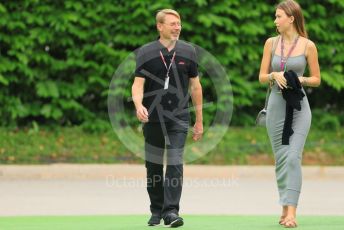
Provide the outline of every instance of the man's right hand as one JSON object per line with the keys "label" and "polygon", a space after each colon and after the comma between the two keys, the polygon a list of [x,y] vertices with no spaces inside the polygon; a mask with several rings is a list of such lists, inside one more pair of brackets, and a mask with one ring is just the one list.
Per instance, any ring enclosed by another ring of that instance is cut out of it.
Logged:
{"label": "man's right hand", "polygon": [[145,123],[149,121],[148,118],[148,112],[146,108],[142,105],[141,105],[137,107],[136,110],[136,115],[139,121]]}

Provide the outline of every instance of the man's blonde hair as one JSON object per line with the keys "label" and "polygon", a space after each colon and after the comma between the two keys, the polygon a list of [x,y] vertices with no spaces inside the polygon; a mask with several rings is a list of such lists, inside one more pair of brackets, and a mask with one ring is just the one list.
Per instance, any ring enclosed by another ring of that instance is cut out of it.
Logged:
{"label": "man's blonde hair", "polygon": [[176,16],[179,20],[180,18],[180,16],[178,12],[174,10],[170,9],[165,9],[158,11],[158,13],[156,15],[156,23],[164,23],[165,16],[168,14],[170,14]]}

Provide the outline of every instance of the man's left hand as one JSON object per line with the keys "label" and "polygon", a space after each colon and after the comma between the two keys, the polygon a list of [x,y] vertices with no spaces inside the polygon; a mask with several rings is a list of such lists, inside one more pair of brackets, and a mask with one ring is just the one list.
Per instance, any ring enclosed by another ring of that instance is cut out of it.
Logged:
{"label": "man's left hand", "polygon": [[203,132],[203,123],[201,122],[196,122],[194,126],[193,133],[194,131],[193,136],[193,140],[196,141],[200,140],[202,138]]}

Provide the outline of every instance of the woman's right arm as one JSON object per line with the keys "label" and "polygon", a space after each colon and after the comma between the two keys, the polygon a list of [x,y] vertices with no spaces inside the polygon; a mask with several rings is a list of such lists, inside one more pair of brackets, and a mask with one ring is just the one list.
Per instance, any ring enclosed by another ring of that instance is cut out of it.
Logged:
{"label": "woman's right arm", "polygon": [[266,83],[270,81],[269,76],[269,71],[271,59],[271,52],[273,44],[273,38],[268,38],[265,43],[263,53],[260,70],[259,77],[259,82],[262,83]]}
{"label": "woman's right arm", "polygon": [[264,47],[263,55],[261,63],[259,78],[260,83],[267,83],[271,81],[275,80],[279,87],[281,88],[285,88],[287,83],[285,78],[284,77],[283,72],[273,72],[269,73],[270,66],[271,60],[271,52],[273,45],[273,38],[270,38],[266,40]]}

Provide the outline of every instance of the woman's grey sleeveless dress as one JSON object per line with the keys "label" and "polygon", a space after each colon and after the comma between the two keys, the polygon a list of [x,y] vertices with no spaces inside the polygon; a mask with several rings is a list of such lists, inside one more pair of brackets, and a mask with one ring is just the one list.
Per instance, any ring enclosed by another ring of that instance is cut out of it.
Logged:
{"label": "woman's grey sleeveless dress", "polygon": [[[284,206],[291,205],[296,207],[297,206],[302,184],[302,179],[301,164],[303,148],[311,125],[311,112],[307,97],[306,95],[301,102],[301,111],[294,110],[292,128],[294,132],[289,141],[289,145],[282,145],[282,135],[285,117],[286,107],[286,102],[283,98],[276,82],[272,87],[268,102],[267,113],[267,129],[273,152],[275,156],[275,168],[276,176],[280,199],[280,204]],[[303,76],[307,62],[304,54],[299,56],[289,57],[286,64],[286,71],[291,70],[295,71],[298,76]],[[271,65],[273,71],[278,72],[280,71],[280,56],[273,54]],[[304,93],[306,92],[302,89]]]}

